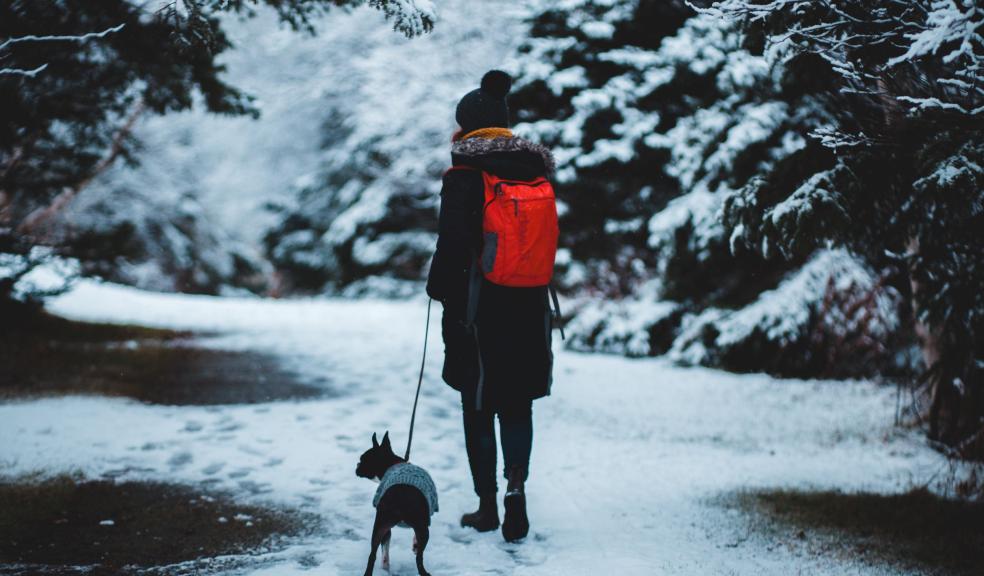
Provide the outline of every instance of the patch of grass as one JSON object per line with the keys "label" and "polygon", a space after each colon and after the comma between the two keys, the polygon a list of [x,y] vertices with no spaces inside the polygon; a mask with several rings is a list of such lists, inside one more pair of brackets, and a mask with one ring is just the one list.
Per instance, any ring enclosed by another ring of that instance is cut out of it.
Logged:
{"label": "patch of grass", "polygon": [[726,505],[734,505],[751,514],[753,532],[776,538],[786,544],[816,555],[834,555],[867,563],[887,564],[896,568],[943,576],[984,575],[984,503],[950,500],[938,497],[922,488],[902,494],[888,495],[831,491],[817,492],[781,490],[740,493],[726,498]]}
{"label": "patch of grass", "polygon": [[305,534],[318,527],[318,516],[287,510],[239,504],[222,493],[203,493],[189,486],[160,483],[85,481],[69,477],[60,477],[38,483],[25,481],[0,483],[0,564],[25,566],[26,573],[70,573],[80,566],[90,566],[97,573],[116,573],[130,571],[137,567],[160,566],[227,555],[239,555],[266,552],[280,547],[286,538]]}
{"label": "patch of grass", "polygon": [[135,326],[114,325],[72,321],[42,313],[22,315],[0,324],[0,398],[25,397],[79,393],[129,397],[152,403],[176,405],[201,405],[268,402],[273,400],[310,398],[324,395],[324,389],[299,382],[294,374],[282,368],[274,357],[254,352],[226,351],[195,347],[192,333]]}

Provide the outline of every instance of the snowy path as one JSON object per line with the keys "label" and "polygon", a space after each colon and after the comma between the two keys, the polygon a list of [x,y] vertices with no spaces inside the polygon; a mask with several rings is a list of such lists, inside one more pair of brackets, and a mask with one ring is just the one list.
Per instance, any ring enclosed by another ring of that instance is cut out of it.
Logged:
{"label": "snowy path", "polygon": [[[440,330],[435,329],[419,417],[413,461],[429,469],[440,489],[441,511],[435,518],[427,560],[434,575],[491,574],[544,575],[601,574],[858,574],[848,560],[802,556],[741,532],[741,521],[708,500],[736,489],[794,487],[900,491],[937,470],[940,460],[912,434],[892,430],[894,392],[868,383],[814,383],[677,368],[661,362],[557,352],[554,395],[534,405],[535,439],[529,494],[533,532],[523,545],[506,545],[498,533],[478,534],[456,526],[459,514],[474,505],[464,452],[457,395],[440,381]],[[207,483],[251,499],[283,503],[317,512],[325,519],[322,532],[259,560],[252,574],[360,574],[364,567],[373,512],[370,502],[375,485],[354,476],[354,467],[372,432],[390,429],[398,452],[402,450],[420,351],[425,308],[424,302],[277,301],[150,294],[119,287],[83,283],[51,308],[68,317],[222,332],[205,342],[218,347],[273,352],[304,378],[325,380],[338,394],[326,399],[245,406],[181,407],[154,406],[118,399],[71,397],[0,404],[0,475],[11,476],[35,471]],[[394,534],[393,574],[414,574],[408,531]]]}

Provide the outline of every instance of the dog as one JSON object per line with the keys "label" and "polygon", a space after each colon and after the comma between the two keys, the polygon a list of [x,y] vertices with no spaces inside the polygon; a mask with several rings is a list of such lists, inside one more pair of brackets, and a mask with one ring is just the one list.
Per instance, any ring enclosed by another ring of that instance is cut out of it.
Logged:
{"label": "dog", "polygon": [[378,548],[382,545],[383,551],[382,565],[384,570],[389,571],[389,546],[392,527],[399,525],[411,528],[414,532],[414,551],[419,576],[430,576],[424,567],[423,555],[429,539],[430,516],[438,510],[437,493],[435,485],[429,475],[424,469],[409,463],[393,453],[387,431],[381,443],[377,441],[376,433],[372,437],[372,447],[362,455],[356,469],[356,476],[380,481],[373,503],[377,510],[371,537],[371,548],[365,575],[370,576],[373,572]]}

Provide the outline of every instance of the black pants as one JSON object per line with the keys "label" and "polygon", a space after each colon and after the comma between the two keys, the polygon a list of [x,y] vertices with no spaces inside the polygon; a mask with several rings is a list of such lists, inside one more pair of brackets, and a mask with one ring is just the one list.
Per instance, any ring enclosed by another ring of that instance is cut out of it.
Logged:
{"label": "black pants", "polygon": [[504,474],[507,478],[510,470],[519,469],[524,481],[528,475],[529,462],[532,444],[532,400],[526,400],[495,410],[474,410],[473,403],[463,401],[463,414],[466,449],[473,479],[475,492],[480,496],[493,494],[497,491],[496,472],[497,453],[494,426],[494,416],[499,415],[500,435],[504,461]]}

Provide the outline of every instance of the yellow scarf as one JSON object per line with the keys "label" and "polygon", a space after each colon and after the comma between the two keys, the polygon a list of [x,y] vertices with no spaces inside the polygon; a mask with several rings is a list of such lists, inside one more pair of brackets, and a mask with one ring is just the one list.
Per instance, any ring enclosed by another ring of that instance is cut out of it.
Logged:
{"label": "yellow scarf", "polygon": [[471,131],[460,137],[459,140],[464,140],[472,138],[494,139],[497,138],[510,138],[514,136],[511,130],[506,128],[491,127],[489,128],[483,128]]}

